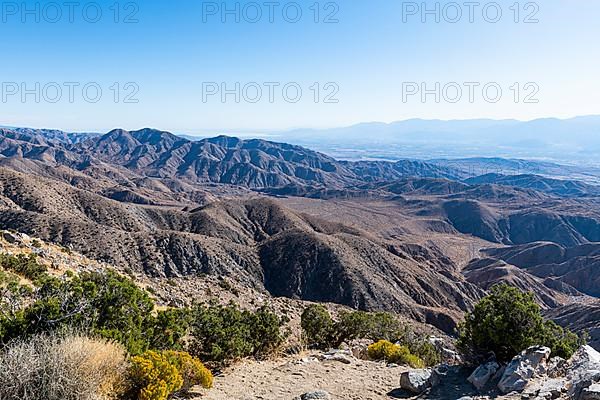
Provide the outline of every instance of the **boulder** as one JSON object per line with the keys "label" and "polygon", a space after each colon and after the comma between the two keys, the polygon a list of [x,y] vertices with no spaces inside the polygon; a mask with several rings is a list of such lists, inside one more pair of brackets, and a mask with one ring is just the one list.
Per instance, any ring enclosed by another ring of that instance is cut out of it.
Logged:
{"label": "boulder", "polygon": [[500,366],[496,361],[492,361],[481,365],[466,379],[481,392],[484,389],[490,380],[496,373],[499,370]]}
{"label": "boulder", "polygon": [[400,380],[400,387],[403,389],[415,394],[420,394],[424,392],[428,389],[432,387],[432,372],[427,369],[420,369],[418,370],[413,370],[402,373]]}
{"label": "boulder", "polygon": [[16,236],[11,233],[6,231],[2,233],[2,238],[3,236],[4,240],[11,244],[14,244],[20,241],[17,236]]}
{"label": "boulder", "polygon": [[433,368],[432,372],[431,381],[431,385],[432,387],[437,386],[441,384],[448,379],[448,374],[450,373],[450,369],[451,367],[447,364],[441,364]]}
{"label": "boulder", "polygon": [[583,400],[600,400],[600,384],[594,384],[584,389],[583,388],[580,399]]}
{"label": "boulder", "polygon": [[320,357],[322,361],[329,361],[340,362],[346,364],[351,364],[354,358],[350,350],[331,350]]}
{"label": "boulder", "polygon": [[355,339],[349,343],[349,348],[354,358],[362,360],[369,360],[368,353],[368,347],[373,341],[366,339]]}
{"label": "boulder", "polygon": [[518,392],[523,391],[532,378],[537,375],[542,374],[546,372],[546,364],[551,352],[550,348],[541,346],[534,346],[525,350],[520,354],[514,357],[505,370],[498,385],[499,390],[503,393]]}
{"label": "boulder", "polygon": [[588,388],[594,384],[600,381],[600,354],[590,346],[582,346],[572,357],[569,361],[570,366],[567,372],[567,378],[570,382],[569,395],[570,398],[581,399],[584,389]]}
{"label": "boulder", "polygon": [[300,398],[302,400],[328,400],[332,399],[328,392],[320,390],[316,391],[314,391],[303,394]]}

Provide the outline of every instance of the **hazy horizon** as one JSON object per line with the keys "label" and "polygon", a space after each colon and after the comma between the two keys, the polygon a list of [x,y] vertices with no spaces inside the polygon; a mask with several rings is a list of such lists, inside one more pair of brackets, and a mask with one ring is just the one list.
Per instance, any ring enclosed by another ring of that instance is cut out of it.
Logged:
{"label": "hazy horizon", "polygon": [[547,116],[538,118],[529,119],[507,118],[498,119],[489,117],[446,119],[442,118],[418,118],[418,117],[385,121],[372,120],[356,122],[348,125],[326,126],[294,126],[280,129],[264,128],[209,128],[199,127],[181,131],[162,127],[143,125],[131,128],[124,128],[122,124],[116,123],[113,128],[107,129],[83,128],[85,129],[69,129],[58,126],[35,125],[31,124],[17,125],[6,122],[0,124],[0,128],[26,128],[44,130],[54,130],[72,133],[106,133],[116,129],[123,129],[129,131],[135,131],[143,129],[154,129],[181,135],[185,135],[201,137],[209,137],[205,135],[225,135],[229,132],[247,136],[252,134],[261,135],[282,134],[299,130],[315,130],[313,131],[325,130],[349,128],[364,125],[390,125],[401,123],[414,121],[435,122],[454,122],[477,121],[508,122],[514,122],[523,123],[548,120],[567,121],[588,118],[599,118],[600,123],[600,114],[589,114],[587,115],[576,115],[568,117]]}

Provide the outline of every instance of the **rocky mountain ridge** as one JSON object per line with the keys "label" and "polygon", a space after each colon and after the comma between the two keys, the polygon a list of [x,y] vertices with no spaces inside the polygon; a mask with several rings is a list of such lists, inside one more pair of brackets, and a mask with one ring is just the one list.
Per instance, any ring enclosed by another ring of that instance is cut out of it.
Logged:
{"label": "rocky mountain ridge", "polygon": [[[117,129],[107,134],[85,137],[48,131],[6,130],[0,132],[0,225],[71,247],[89,256],[156,279],[208,276],[226,277],[237,284],[276,297],[337,303],[360,309],[394,311],[452,333],[464,312],[492,285],[503,280],[531,292],[549,312],[571,306],[575,299],[592,299],[595,295],[596,256],[593,243],[600,241],[600,216],[595,195],[578,196],[505,181],[497,183],[464,181],[462,172],[420,161],[378,162],[344,162],[298,146],[220,136],[195,142],[164,132],[148,129],[131,132]],[[510,255],[516,247],[542,241],[550,242],[561,248],[548,251],[562,256],[546,263],[522,264]]]}

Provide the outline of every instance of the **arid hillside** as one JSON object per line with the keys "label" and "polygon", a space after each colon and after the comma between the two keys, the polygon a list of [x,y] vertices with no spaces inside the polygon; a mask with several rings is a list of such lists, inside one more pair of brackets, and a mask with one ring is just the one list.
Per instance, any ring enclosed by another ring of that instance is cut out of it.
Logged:
{"label": "arid hillside", "polygon": [[3,228],[19,231],[74,249],[94,258],[158,281],[173,278],[224,277],[236,285],[276,297],[343,304],[357,309],[393,311],[452,333],[458,321],[491,286],[501,281],[534,292],[540,304],[550,311],[596,298],[596,244],[600,239],[600,215],[593,185],[532,179],[506,179],[485,177],[463,181],[464,175],[450,168],[418,161],[380,162],[343,162],[301,147],[258,140],[245,141],[228,137],[191,141],[168,133],[147,129],[134,132],[115,130],[105,135],[86,136],[24,129],[0,132],[0,223]]}

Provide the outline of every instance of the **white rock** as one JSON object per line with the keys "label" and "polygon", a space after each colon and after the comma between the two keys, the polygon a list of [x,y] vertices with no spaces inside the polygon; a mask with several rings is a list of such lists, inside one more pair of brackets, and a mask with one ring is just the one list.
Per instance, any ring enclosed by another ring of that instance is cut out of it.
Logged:
{"label": "white rock", "polygon": [[400,380],[400,387],[403,389],[416,394],[420,394],[424,392],[432,386],[431,380],[432,374],[430,370],[424,369],[418,370],[413,370],[402,373]]}
{"label": "white rock", "polygon": [[583,390],[581,394],[581,400],[600,400],[600,384],[594,384],[584,389]]}
{"label": "white rock", "polygon": [[529,398],[534,398],[537,400],[552,400],[560,398],[561,395],[567,391],[567,381],[563,378],[554,378],[541,380],[529,385],[526,390],[523,394],[530,394]]}
{"label": "white rock", "polygon": [[506,394],[514,391],[519,392],[523,391],[531,379],[536,375],[545,373],[546,369],[546,364],[551,352],[550,348],[539,346],[535,346],[527,349],[520,354],[514,357],[506,368],[498,385],[499,390]]}
{"label": "white rock", "polygon": [[480,391],[483,390],[488,383],[490,379],[494,376],[500,367],[498,363],[494,361],[481,365],[469,376],[467,380]]}
{"label": "white rock", "polygon": [[572,357],[569,361],[570,366],[567,372],[567,378],[570,382],[569,394],[570,398],[579,399],[581,398],[583,390],[596,382],[600,381],[600,354],[596,350],[589,346],[582,346]]}

